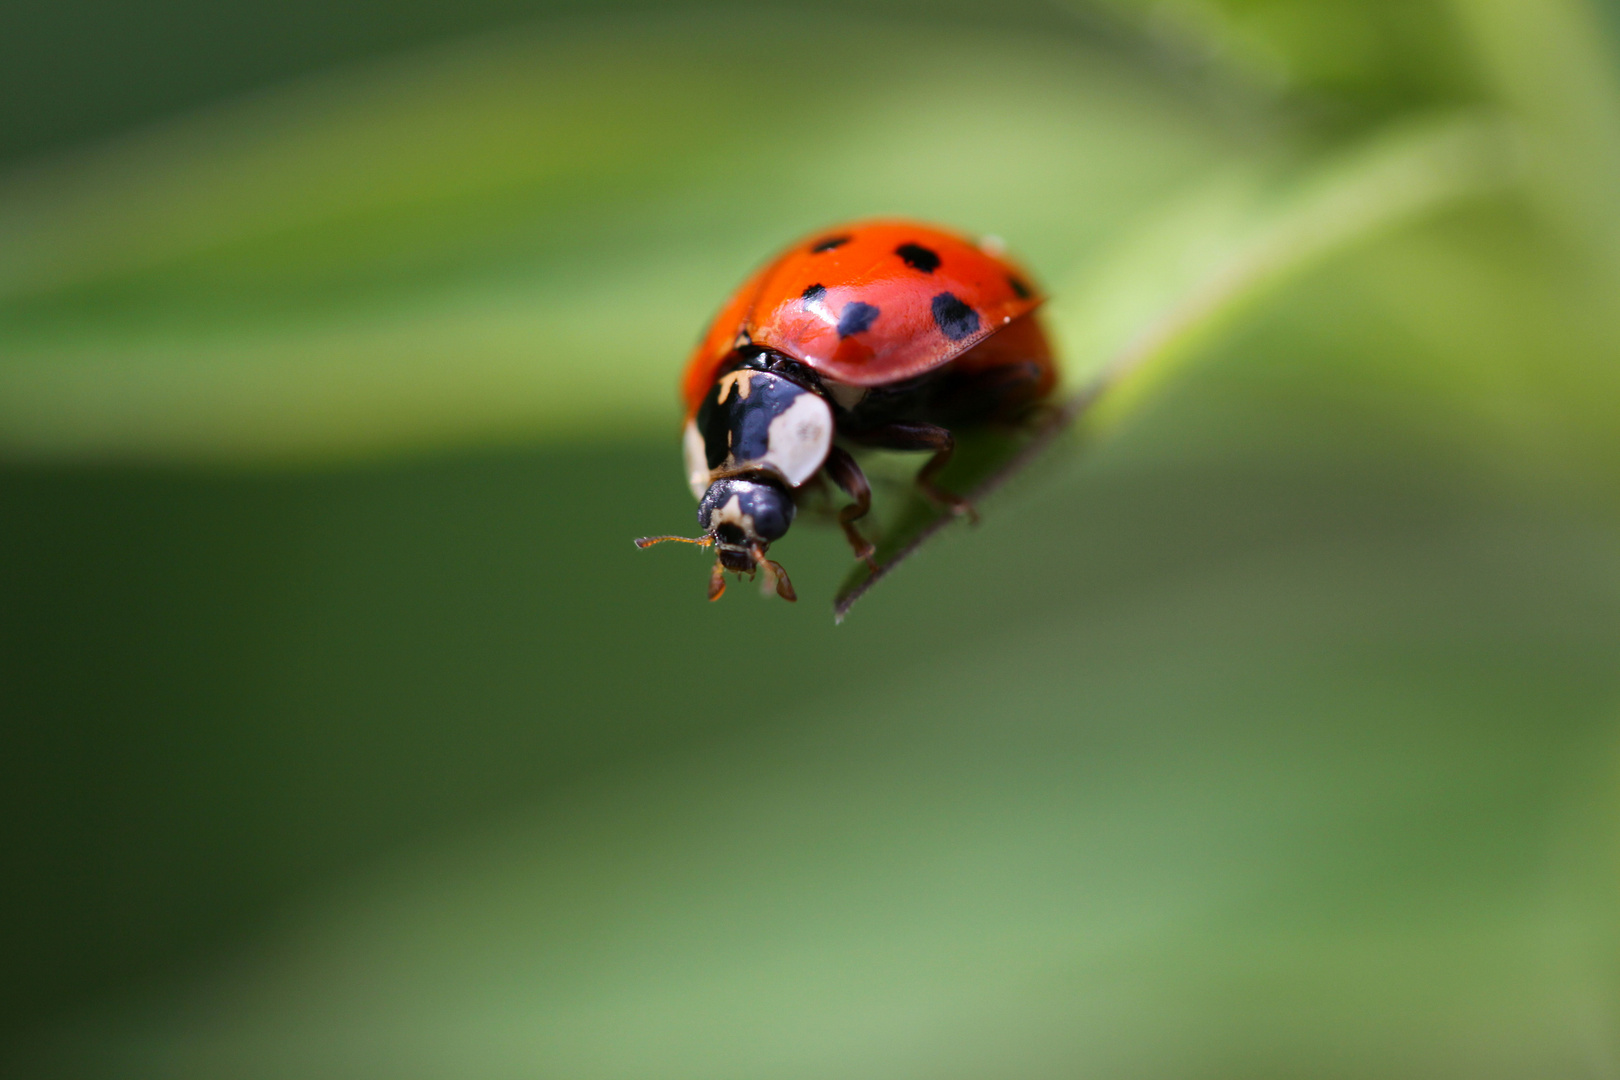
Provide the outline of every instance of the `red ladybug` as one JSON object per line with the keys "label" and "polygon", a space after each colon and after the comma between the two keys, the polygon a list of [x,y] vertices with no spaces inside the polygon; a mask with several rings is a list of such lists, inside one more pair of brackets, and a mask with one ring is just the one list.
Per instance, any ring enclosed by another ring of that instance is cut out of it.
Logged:
{"label": "red ladybug", "polygon": [[1051,349],[1034,311],[1043,299],[1024,273],[991,242],[977,243],[936,227],[902,220],[875,220],[828,230],[794,245],[755,273],[726,303],[692,356],[684,374],[686,464],[703,534],[696,538],[660,536],[636,540],[638,548],[672,539],[718,548],[708,594],[713,601],[725,590],[725,570],[751,575],[761,567],[784,599],[796,599],[788,576],[765,552],[788,531],[796,513],[796,493],[823,475],[854,500],[838,517],[857,558],[871,560],[873,549],[854,524],[870,509],[871,490],[849,446],[932,452],[915,479],[925,495],[959,513],[972,513],[966,501],[935,486],[933,478],[953,454],[952,430],[983,422],[1016,420],[1052,390],[1056,375]]}

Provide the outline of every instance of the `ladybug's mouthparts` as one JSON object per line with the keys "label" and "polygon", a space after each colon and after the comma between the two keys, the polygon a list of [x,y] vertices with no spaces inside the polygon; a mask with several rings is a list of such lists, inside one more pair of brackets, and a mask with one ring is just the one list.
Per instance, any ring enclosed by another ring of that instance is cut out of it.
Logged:
{"label": "ladybug's mouthparts", "polygon": [[716,544],[717,550],[717,562],[730,571],[741,574],[752,574],[763,559],[763,552],[743,545],[721,542]]}
{"label": "ladybug's mouthparts", "polygon": [[751,577],[762,568],[765,574],[764,591],[768,594],[772,591],[787,601],[797,601],[796,593],[784,568],[778,563],[766,557],[764,546],[719,542],[712,533],[696,538],[669,535],[637,538],[633,541],[639,550],[666,542],[678,542],[717,548],[717,557],[711,572],[709,588],[709,600],[717,600],[724,593],[726,584],[724,576],[727,571]]}

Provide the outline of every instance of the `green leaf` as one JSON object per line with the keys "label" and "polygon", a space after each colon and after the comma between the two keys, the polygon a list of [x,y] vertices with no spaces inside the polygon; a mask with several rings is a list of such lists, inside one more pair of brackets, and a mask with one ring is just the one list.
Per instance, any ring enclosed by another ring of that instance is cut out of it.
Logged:
{"label": "green leaf", "polygon": [[[1075,285],[1070,303],[1055,303],[1055,323],[1070,347],[1070,370],[1080,384],[1057,409],[1021,433],[963,433],[959,454],[939,482],[976,504],[989,496],[1083,415],[1093,435],[1121,424],[1202,343],[1270,291],[1335,252],[1461,200],[1506,186],[1516,175],[1511,140],[1502,124],[1477,118],[1454,118],[1387,133],[1309,168],[1290,183],[1264,182],[1254,175],[1224,175],[1177,208],[1155,214],[1141,233]],[[856,601],[956,516],[912,490],[897,513],[883,524],[875,569],[861,562],[847,575],[834,600],[835,619],[841,621]]]}

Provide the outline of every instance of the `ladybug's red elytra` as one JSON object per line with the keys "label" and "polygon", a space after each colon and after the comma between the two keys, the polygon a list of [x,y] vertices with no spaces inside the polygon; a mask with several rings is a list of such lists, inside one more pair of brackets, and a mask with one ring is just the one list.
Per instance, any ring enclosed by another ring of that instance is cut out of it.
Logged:
{"label": "ladybug's red elytra", "polygon": [[789,530],[804,486],[824,476],[852,499],[838,518],[856,557],[871,562],[874,549],[855,525],[870,509],[872,491],[850,448],[931,451],[915,480],[925,495],[959,513],[972,513],[967,503],[932,482],[954,452],[953,430],[993,421],[1016,421],[1051,391],[1057,378],[1051,349],[1035,312],[1043,297],[994,241],[977,243],[937,227],[903,220],[872,220],[823,231],[790,247],[749,278],[722,307],[687,364],[682,386],[687,412],[684,440],[689,483],[699,502],[700,537],[642,537],[638,548],[673,539],[718,549],[708,591],[711,601],[724,592],[726,570],[751,576],[761,568],[782,598],[796,599],[788,575],[765,552]]}

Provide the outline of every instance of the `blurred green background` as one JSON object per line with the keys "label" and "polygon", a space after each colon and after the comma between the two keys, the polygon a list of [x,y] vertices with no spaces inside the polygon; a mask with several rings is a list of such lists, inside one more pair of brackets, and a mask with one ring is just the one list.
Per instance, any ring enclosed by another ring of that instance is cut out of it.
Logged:
{"label": "blurred green background", "polygon": [[[74,0],[0,10],[0,1025],[0,1071],[15,1077],[375,1078],[1610,1077],[1620,1071],[1620,98],[1615,9],[1571,0],[1080,0],[746,6],[499,0],[240,4]],[[797,529],[779,548],[802,603],[704,602],[705,561],[628,540],[690,527],[673,382],[707,316],[754,262],[804,231],[861,214],[910,214],[1004,237],[1054,293],[1049,315],[1078,379],[1191,303],[1202,315],[1122,404],[987,505],[981,528],[951,530],[834,628],[825,606],[849,559],[836,530]],[[1354,163],[1460,129],[1487,145],[1431,185],[1416,165],[1364,184]]]}

